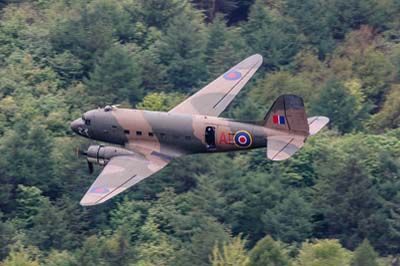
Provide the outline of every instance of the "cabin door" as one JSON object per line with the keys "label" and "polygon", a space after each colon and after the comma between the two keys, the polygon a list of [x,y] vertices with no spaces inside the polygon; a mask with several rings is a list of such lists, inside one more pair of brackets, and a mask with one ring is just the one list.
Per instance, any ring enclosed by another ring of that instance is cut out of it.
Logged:
{"label": "cabin door", "polygon": [[216,149],[215,132],[215,127],[211,126],[207,126],[205,129],[205,139],[206,145],[208,150],[214,150]]}

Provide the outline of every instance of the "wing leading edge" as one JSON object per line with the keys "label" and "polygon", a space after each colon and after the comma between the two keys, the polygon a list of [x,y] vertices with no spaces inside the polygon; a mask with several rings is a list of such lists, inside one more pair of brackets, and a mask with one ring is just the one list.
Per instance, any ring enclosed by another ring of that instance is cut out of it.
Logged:
{"label": "wing leading edge", "polygon": [[108,200],[132,186],[144,179],[157,172],[167,165],[167,163],[164,164],[154,163],[152,161],[140,156],[118,156],[112,158],[108,163],[84,196],[80,203],[83,206],[90,206],[102,203]]}
{"label": "wing leading edge", "polygon": [[238,64],[236,65],[209,84],[183,102],[178,105],[168,112],[173,113],[177,113],[197,115],[219,116],[226,108],[244,86],[255,73],[261,65],[263,60],[262,55],[256,54],[247,58]]}

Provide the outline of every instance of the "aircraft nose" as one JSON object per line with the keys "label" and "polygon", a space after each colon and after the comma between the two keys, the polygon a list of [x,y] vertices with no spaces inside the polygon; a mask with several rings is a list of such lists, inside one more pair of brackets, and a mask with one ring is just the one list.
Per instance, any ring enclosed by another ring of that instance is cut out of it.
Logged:
{"label": "aircraft nose", "polygon": [[78,129],[83,127],[84,124],[82,119],[80,118],[75,120],[70,124],[71,130],[78,134],[79,134],[79,130]]}

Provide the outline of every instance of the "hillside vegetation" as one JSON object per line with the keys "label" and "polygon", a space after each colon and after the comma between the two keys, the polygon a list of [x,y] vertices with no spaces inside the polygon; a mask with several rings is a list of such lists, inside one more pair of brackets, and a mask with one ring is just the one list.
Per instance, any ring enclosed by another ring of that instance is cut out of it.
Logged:
{"label": "hillside vegetation", "polygon": [[[129,266],[229,266],[400,266],[400,55],[400,0],[162,0],[1,0],[0,39],[0,265],[5,266]],[[71,132],[68,124],[87,110],[112,104],[144,109],[166,111],[246,57],[259,52],[264,58],[264,64],[223,115],[230,118],[256,120],[263,117],[276,97],[286,93],[298,94],[304,98],[309,116],[324,115],[331,118],[330,128],[311,138],[297,155],[284,162],[266,161],[264,149],[236,153],[188,156],[178,160],[157,174],[103,205],[87,208],[80,207],[79,201],[101,169],[97,168],[93,176],[87,173],[85,160],[76,157],[75,148],[89,143]]]}

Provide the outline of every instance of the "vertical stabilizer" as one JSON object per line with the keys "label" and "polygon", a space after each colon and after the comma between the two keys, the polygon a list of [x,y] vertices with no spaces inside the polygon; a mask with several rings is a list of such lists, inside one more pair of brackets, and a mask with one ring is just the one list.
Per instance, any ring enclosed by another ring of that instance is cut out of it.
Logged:
{"label": "vertical stabilizer", "polygon": [[276,100],[267,114],[264,121],[264,126],[271,129],[282,131],[282,133],[267,137],[267,157],[272,160],[277,161],[288,159],[302,147],[306,139],[309,135],[309,125],[302,98],[295,95],[281,95]]}
{"label": "vertical stabilizer", "polygon": [[305,110],[303,100],[302,98],[296,95],[280,95],[277,99],[272,106],[270,110],[265,117],[264,126],[268,128],[286,131],[288,131],[291,133],[305,136],[309,136],[309,127]]}

